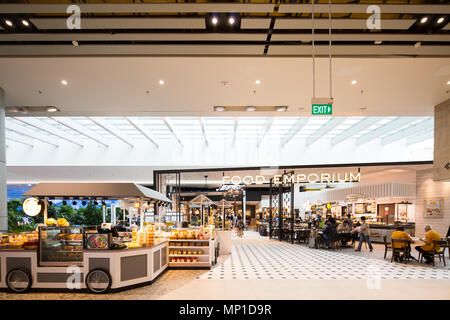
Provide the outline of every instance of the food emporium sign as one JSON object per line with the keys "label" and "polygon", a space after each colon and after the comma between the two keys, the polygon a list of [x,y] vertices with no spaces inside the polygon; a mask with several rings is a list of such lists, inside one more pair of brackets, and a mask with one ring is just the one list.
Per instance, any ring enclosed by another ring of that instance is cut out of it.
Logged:
{"label": "food emporium sign", "polygon": [[[273,184],[290,183],[339,183],[356,182],[360,182],[361,177],[360,172],[356,173],[348,172],[342,173],[312,173],[308,174],[286,175],[273,175]],[[269,183],[271,179],[266,179],[266,177],[261,175],[253,176],[247,176],[242,177],[240,176],[223,176],[223,184],[231,184],[238,185],[245,184],[245,185]]]}
{"label": "food emporium sign", "polygon": [[41,212],[43,208],[42,203],[39,199],[32,197],[25,199],[23,203],[23,209],[25,213],[26,214],[33,217],[37,215]]}

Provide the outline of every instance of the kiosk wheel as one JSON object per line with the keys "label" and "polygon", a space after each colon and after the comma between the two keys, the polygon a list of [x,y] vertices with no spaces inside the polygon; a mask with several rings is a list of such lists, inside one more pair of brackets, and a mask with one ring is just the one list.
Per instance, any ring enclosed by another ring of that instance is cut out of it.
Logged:
{"label": "kiosk wheel", "polygon": [[23,293],[29,290],[31,286],[32,282],[31,274],[28,269],[22,268],[16,268],[9,271],[6,277],[6,283],[8,288],[12,291],[16,293]]}
{"label": "kiosk wheel", "polygon": [[108,271],[107,271],[103,269],[93,269],[87,274],[85,282],[87,287],[91,293],[99,294],[107,292],[110,288],[112,283],[112,279]]}

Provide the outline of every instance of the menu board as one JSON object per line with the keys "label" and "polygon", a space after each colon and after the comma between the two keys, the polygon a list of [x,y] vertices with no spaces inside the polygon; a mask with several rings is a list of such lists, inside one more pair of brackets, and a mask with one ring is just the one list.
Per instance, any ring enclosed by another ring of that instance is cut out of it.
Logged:
{"label": "menu board", "polygon": [[362,203],[359,203],[355,204],[355,214],[361,214],[365,213],[364,206],[364,204]]}

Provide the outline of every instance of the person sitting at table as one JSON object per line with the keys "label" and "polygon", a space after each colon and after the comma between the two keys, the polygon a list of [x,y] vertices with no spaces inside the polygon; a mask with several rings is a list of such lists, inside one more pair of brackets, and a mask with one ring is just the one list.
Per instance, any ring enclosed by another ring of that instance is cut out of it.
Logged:
{"label": "person sitting at table", "polygon": [[[412,238],[405,232],[403,227],[399,226],[397,226],[395,231],[391,234],[391,239],[402,239],[407,240],[413,242]],[[410,245],[405,243],[394,243],[394,248],[403,248],[408,247],[407,254],[411,255],[410,254]],[[403,255],[399,257],[400,262],[402,262],[404,258]],[[397,257],[396,255],[395,260],[395,261],[399,262]]]}
{"label": "person sitting at table", "polygon": [[325,241],[326,246],[327,250],[329,247],[329,243],[330,241],[334,241],[337,237],[336,227],[330,222],[327,222],[324,227],[323,229],[323,233],[322,235]]}
{"label": "person sitting at table", "polygon": [[431,226],[426,224],[425,228],[426,234],[425,239],[421,239],[421,241],[425,242],[425,245],[415,247],[418,252],[421,253],[426,260],[426,264],[432,264],[432,257],[429,253],[436,249],[437,253],[440,249],[439,245],[435,247],[433,243],[433,240],[440,240],[441,238],[439,233],[433,230]]}
{"label": "person sitting at table", "polygon": [[337,227],[337,231],[342,232],[350,232],[351,230],[346,220],[345,220]]}

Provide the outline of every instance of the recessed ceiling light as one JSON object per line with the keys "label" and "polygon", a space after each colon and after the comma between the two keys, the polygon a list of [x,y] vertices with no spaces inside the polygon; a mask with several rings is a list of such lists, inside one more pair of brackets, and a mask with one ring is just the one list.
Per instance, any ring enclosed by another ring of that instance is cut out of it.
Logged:
{"label": "recessed ceiling light", "polygon": [[5,22],[8,26],[12,27],[13,25],[13,23],[9,20],[5,20]]}
{"label": "recessed ceiling light", "polygon": [[225,111],[225,108],[221,106],[216,106],[215,108],[214,106],[214,111],[221,112]]}
{"label": "recessed ceiling light", "polygon": [[69,83],[65,80],[61,80],[61,84],[66,85]]}
{"label": "recessed ceiling light", "polygon": [[428,21],[428,17],[424,17],[419,21],[423,24],[426,23]]}
{"label": "recessed ceiling light", "polygon": [[282,112],[287,111],[287,106],[277,106],[276,109],[278,112]]}
{"label": "recessed ceiling light", "polygon": [[260,80],[256,80],[255,83],[256,84],[258,85],[262,82]]}
{"label": "recessed ceiling light", "polygon": [[159,80],[159,84],[162,85],[166,84],[165,83],[164,80]]}
{"label": "recessed ceiling light", "polygon": [[415,47],[417,48],[421,46],[421,42],[417,42],[414,44],[414,48]]}
{"label": "recessed ceiling light", "polygon": [[228,19],[228,23],[231,25],[233,25],[235,22],[235,18],[233,17],[229,17]]}
{"label": "recessed ceiling light", "polygon": [[54,107],[48,107],[47,110],[47,112],[57,112],[58,110],[58,108]]}
{"label": "recessed ceiling light", "polygon": [[437,21],[438,24],[441,24],[443,21],[444,23],[445,17],[440,17]]}
{"label": "recessed ceiling light", "polygon": [[450,81],[449,82],[448,80],[447,85],[450,85]]}
{"label": "recessed ceiling light", "polygon": [[382,43],[383,41],[382,40],[378,40],[373,43],[377,45],[383,44]]}
{"label": "recessed ceiling light", "polygon": [[246,106],[246,111],[247,111],[251,112],[256,111],[256,107],[252,106],[248,106],[247,108]]}
{"label": "recessed ceiling light", "polygon": [[73,39],[72,44],[77,47],[79,45],[78,41],[74,40]]}
{"label": "recessed ceiling light", "polygon": [[352,80],[351,83],[353,85],[357,84],[357,80]]}
{"label": "recessed ceiling light", "polygon": [[29,26],[29,22],[26,20],[22,20],[22,24],[26,26]]}
{"label": "recessed ceiling light", "polygon": [[211,19],[211,23],[215,25],[217,24],[219,20],[218,19],[217,17],[214,17]]}

